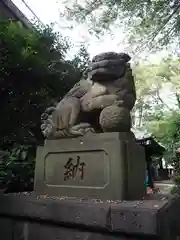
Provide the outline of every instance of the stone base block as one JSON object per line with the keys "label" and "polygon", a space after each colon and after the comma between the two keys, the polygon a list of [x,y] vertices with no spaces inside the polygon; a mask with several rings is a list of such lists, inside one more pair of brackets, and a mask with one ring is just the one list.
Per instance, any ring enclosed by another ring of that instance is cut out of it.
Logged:
{"label": "stone base block", "polygon": [[39,196],[33,193],[25,194],[11,194],[5,195],[0,198],[0,239],[5,240],[55,240],[59,239],[66,240],[117,240],[157,240],[175,240],[179,239],[180,233],[180,198],[168,198],[161,196],[153,196],[155,199],[147,199],[140,201],[104,201],[86,200],[74,198],[74,199],[55,197]]}
{"label": "stone base block", "polygon": [[120,200],[127,199],[131,200],[140,199],[144,196],[145,188],[144,189],[145,177],[145,162],[144,149],[136,143],[132,133],[105,133],[101,134],[94,134],[90,136],[75,138],[76,139],[48,140],[43,147],[39,147],[37,151],[35,175],[35,191],[39,194],[47,194],[53,196],[62,196],[86,198],[92,198],[105,200],[109,199],[114,200]]}

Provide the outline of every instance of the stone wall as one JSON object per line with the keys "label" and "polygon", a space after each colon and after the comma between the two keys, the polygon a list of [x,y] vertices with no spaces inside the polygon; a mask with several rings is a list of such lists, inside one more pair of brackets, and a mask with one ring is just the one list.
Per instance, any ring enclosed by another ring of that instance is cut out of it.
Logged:
{"label": "stone wall", "polygon": [[0,196],[0,235],[2,240],[51,240],[55,240],[59,239],[66,240],[124,240],[129,239],[133,240],[140,239],[167,239],[176,240],[180,232],[180,219],[178,219],[180,212],[180,203],[179,199],[171,199],[160,197],[157,199],[152,199],[140,201],[110,201],[90,200],[71,198],[67,198],[40,196],[33,194],[21,194],[17,195],[4,195]]}

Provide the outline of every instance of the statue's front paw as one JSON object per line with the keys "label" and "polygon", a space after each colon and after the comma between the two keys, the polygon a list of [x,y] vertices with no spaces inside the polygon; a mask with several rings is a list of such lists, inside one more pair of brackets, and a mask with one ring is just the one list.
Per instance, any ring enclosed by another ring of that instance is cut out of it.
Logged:
{"label": "statue's front paw", "polygon": [[42,124],[41,127],[41,131],[44,137],[47,138],[52,135],[52,134],[54,130],[52,125],[49,124],[45,125],[47,124]]}
{"label": "statue's front paw", "polygon": [[78,124],[74,126],[70,129],[70,132],[73,134],[71,135],[82,136],[84,135],[88,132],[94,133],[95,131],[91,126],[89,123],[81,123],[79,124]]}
{"label": "statue's front paw", "polygon": [[46,118],[43,119],[42,117],[41,120],[42,118],[41,131],[44,137],[47,138],[51,136],[52,136],[55,131],[55,127],[53,122],[52,120],[52,116],[48,116],[48,117],[47,119],[47,115]]}

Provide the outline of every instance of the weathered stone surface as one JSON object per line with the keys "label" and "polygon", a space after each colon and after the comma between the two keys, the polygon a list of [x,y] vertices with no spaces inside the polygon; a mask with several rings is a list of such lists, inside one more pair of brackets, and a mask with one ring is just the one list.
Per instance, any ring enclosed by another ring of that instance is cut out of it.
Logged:
{"label": "weathered stone surface", "polygon": [[104,134],[95,134],[90,137],[81,137],[74,139],[51,140],[47,141],[44,147],[39,147],[36,160],[35,181],[35,191],[40,194],[47,194],[55,196],[63,196],[87,198],[93,198],[117,200],[128,199],[139,199],[144,196],[145,162],[143,148],[136,144],[131,134],[108,133]]}
{"label": "weathered stone surface", "polygon": [[[12,240],[30,240],[29,231],[29,225],[32,225],[29,222],[24,220],[25,221],[19,220],[21,221],[14,220],[13,225],[13,232],[12,236],[13,236]],[[41,239],[36,238],[39,240]],[[35,237],[34,239],[36,239]],[[37,236],[38,238],[38,235]]]}
{"label": "weathered stone surface", "polygon": [[15,225],[14,233],[14,237],[13,240],[37,240],[35,239],[42,240],[55,240],[59,239],[66,240],[76,240],[74,239],[81,240],[124,240],[128,239],[132,240],[136,240],[139,238],[120,236],[113,236],[113,234],[103,234],[95,232],[91,232],[84,230],[82,231],[79,229],[68,228],[50,225],[45,224],[43,225],[39,223],[23,223],[21,222]]}
{"label": "weathered stone surface", "polygon": [[180,239],[180,217],[179,219],[180,213],[180,198],[178,197],[173,197],[175,198],[171,198],[165,206],[160,209],[157,218],[158,224],[159,222],[158,229],[159,233],[162,237],[162,239],[173,239],[175,240]]}
{"label": "weathered stone surface", "polygon": [[119,67],[120,65],[124,65],[124,69],[126,66],[126,64],[125,60],[121,59],[116,59],[118,60],[103,60],[99,62],[94,62],[90,63],[90,64],[89,68],[93,70],[100,68],[105,68],[103,67],[107,68],[105,67],[109,68],[113,68],[114,69]]}
{"label": "weathered stone surface", "polygon": [[[118,53],[109,52],[98,55],[94,58],[94,62],[92,62],[88,72],[88,79],[80,81],[76,84],[73,87],[55,107],[51,108],[50,113],[46,110],[44,114],[42,114],[42,121],[41,130],[46,139],[52,139],[74,137],[82,136],[94,132],[98,133],[103,132],[130,132],[131,126],[131,120],[130,113],[136,101],[136,93],[133,74],[129,63],[127,63],[130,58],[127,54],[122,53],[118,54]],[[116,110],[114,113],[114,106]],[[103,116],[103,122],[102,119],[102,114]]]}
{"label": "weathered stone surface", "polygon": [[[67,199],[61,199],[57,197],[53,197],[30,195],[11,195],[9,194],[4,196],[0,200],[0,217],[3,221],[4,226],[0,233],[5,230],[6,226],[11,234],[12,238],[6,233],[7,238],[3,239],[11,240],[54,239],[61,239],[65,240],[74,239],[108,239],[112,240],[119,239],[148,239],[175,240],[180,234],[180,220],[179,216],[180,212],[180,198],[175,199],[161,198],[154,200],[132,201],[110,201],[101,201],[65,198]],[[127,234],[126,238],[123,234]],[[13,219],[13,225],[11,219]]]}
{"label": "weathered stone surface", "polygon": [[119,68],[115,68],[113,69],[112,67],[104,68],[100,68],[92,70],[90,76],[92,77],[93,81],[98,81],[99,78],[101,83],[101,81],[108,81],[109,78],[113,78],[113,80],[124,76],[124,75],[126,68],[125,66],[119,66]]}
{"label": "weathered stone surface", "polygon": [[[102,129],[103,129],[107,132],[123,132],[129,131],[127,130],[131,128],[131,118],[129,110],[125,108],[120,108],[116,106],[111,106],[109,107],[105,107],[107,108],[103,109],[100,115],[99,119]],[[124,118],[129,119],[129,121],[124,121],[123,122]],[[117,124],[120,123],[121,121],[121,124]]]}
{"label": "weathered stone surface", "polygon": [[142,234],[148,232],[149,235],[156,235],[157,227],[158,226],[157,219],[157,215],[159,210],[167,204],[166,200],[153,200],[149,201],[139,201],[130,202],[126,201],[118,205],[112,205],[111,208],[111,226],[113,230],[113,231],[126,232],[126,233],[130,232]]}
{"label": "weathered stone surface", "polygon": [[13,221],[10,219],[3,217],[0,216],[0,239],[2,240],[15,240],[13,239],[12,239],[13,229]]}
{"label": "weathered stone surface", "polygon": [[34,195],[30,196],[15,196],[7,195],[3,197],[5,198],[0,199],[0,216],[4,214],[15,216],[20,216],[24,218],[40,220],[51,221],[54,223],[59,223],[69,225],[76,225],[90,226],[95,229],[100,228],[102,229],[105,228],[109,229],[110,225],[110,211],[108,203],[87,201],[74,198],[75,199],[65,199],[42,196],[38,196]]}
{"label": "weathered stone surface", "polygon": [[123,59],[127,62],[129,62],[131,59],[129,55],[125,53],[121,53],[109,52],[106,52],[99,54],[93,57],[92,62],[98,62],[106,59],[110,60],[108,59]]}

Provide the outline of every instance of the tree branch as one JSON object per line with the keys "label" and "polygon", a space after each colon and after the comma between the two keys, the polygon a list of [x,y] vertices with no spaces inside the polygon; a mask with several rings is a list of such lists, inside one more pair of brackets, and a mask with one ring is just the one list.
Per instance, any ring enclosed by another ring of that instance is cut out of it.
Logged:
{"label": "tree branch", "polygon": [[[158,89],[157,91],[156,94],[157,92],[157,97],[159,101],[171,111],[174,111],[174,109],[173,109],[166,104],[162,99],[160,96]],[[154,95],[150,93],[150,95],[153,99],[157,100],[155,96]]]}

